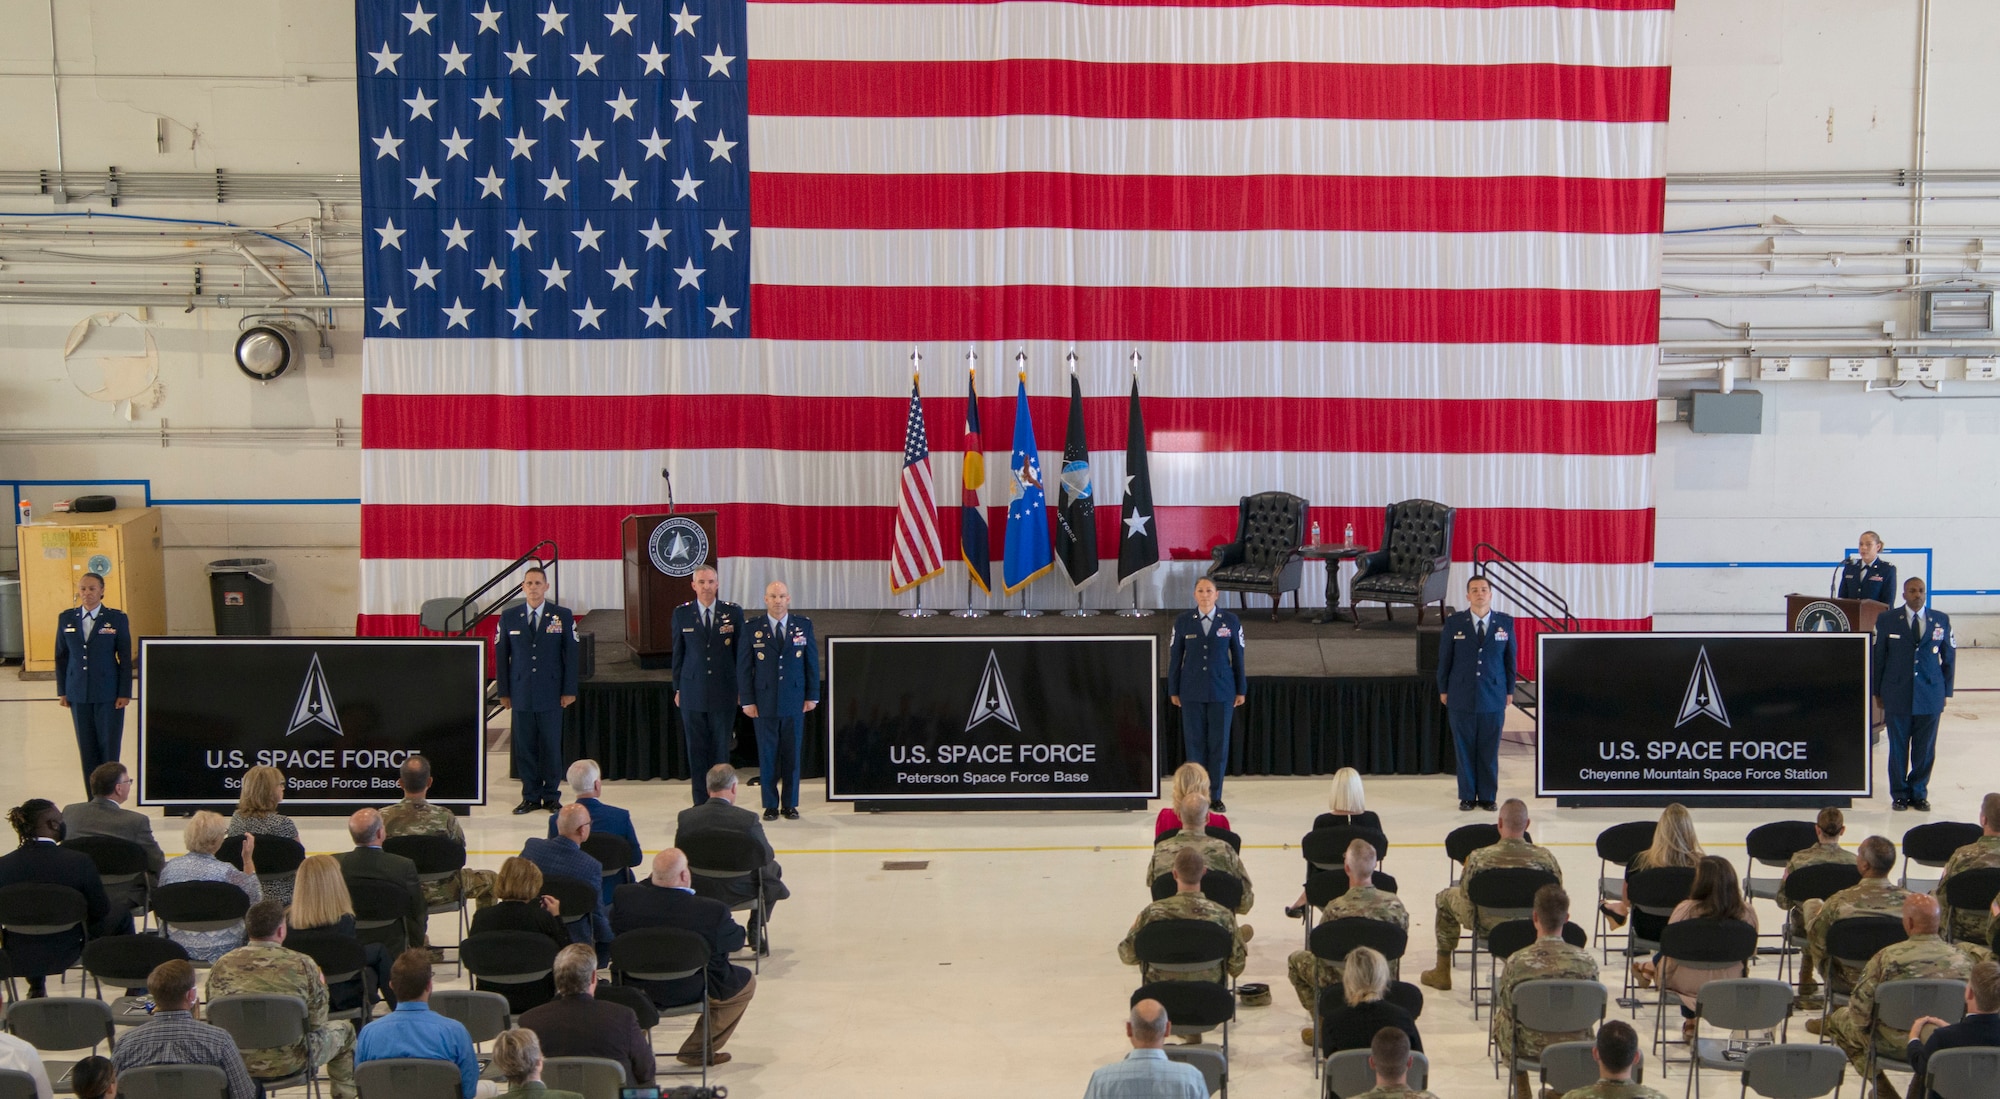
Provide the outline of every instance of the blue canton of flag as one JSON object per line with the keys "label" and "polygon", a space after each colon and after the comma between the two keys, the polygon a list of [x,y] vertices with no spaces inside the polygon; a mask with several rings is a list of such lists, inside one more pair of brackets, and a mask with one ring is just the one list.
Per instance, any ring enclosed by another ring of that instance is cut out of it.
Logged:
{"label": "blue canton of flag", "polygon": [[377,337],[678,338],[749,335],[750,227],[745,0],[485,0],[478,11],[460,0],[356,0],[368,335]]}
{"label": "blue canton of flag", "polygon": [[1018,382],[1011,467],[1013,475],[1012,499],[1009,505],[1005,536],[1003,577],[1005,593],[1013,594],[1053,568],[1052,546],[1046,512],[1046,493],[1042,484],[1038,451],[1025,388],[1025,373]]}

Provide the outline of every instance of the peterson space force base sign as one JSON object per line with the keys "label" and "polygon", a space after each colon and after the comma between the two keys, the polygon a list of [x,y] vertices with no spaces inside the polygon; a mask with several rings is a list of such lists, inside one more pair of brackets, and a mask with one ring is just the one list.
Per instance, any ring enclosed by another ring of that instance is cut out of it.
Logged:
{"label": "peterson space force base sign", "polygon": [[1149,636],[834,638],[828,641],[829,799],[882,800],[1151,798],[1157,795],[1157,639]]}
{"label": "peterson space force base sign", "polygon": [[238,801],[243,773],[255,765],[273,765],[285,774],[287,805],[379,803],[398,799],[397,770],[413,751],[431,759],[435,777],[430,800],[445,804],[478,804],[484,801],[483,707],[485,643],[477,639],[153,639],[141,641],[139,801],[147,805],[218,805]]}

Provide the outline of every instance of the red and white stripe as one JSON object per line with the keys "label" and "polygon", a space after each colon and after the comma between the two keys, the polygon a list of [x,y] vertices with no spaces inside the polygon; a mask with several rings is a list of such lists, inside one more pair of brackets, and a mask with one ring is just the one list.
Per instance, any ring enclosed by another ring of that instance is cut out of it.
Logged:
{"label": "red and white stripe", "polygon": [[938,509],[935,502],[930,459],[928,453],[919,461],[903,464],[898,475],[898,499],[891,567],[891,591],[899,592],[933,577],[941,571],[944,563],[938,524]]}
{"label": "red and white stripe", "polygon": [[[1305,495],[1321,528],[1379,540],[1384,503],[1421,496],[1457,506],[1455,560],[1487,541],[1529,566],[1596,628],[1645,626],[1651,605],[1654,354],[1671,0],[991,0],[855,3],[754,0],[750,5],[753,284],[750,340],[596,342],[367,340],[364,345],[363,630],[399,632],[426,598],[466,592],[541,537],[561,544],[563,601],[585,610],[621,603],[619,519],[665,503],[657,469],[672,468],[683,508],[716,509],[725,596],[750,603],[768,579],[788,579],[801,607],[871,607],[926,555],[902,545],[905,528],[955,543],[957,509],[938,510],[926,473],[900,472],[911,344],[940,361],[1010,362],[1025,347],[1038,439],[1061,439],[1066,410],[1060,364],[1072,346],[1080,358],[1095,484],[1122,483],[1128,355],[1139,349],[1164,563],[1141,580],[1141,599],[1179,604],[1214,543],[1232,536],[1237,496],[1271,488]],[[997,371],[981,411],[988,441],[1011,438],[1011,380]],[[927,419],[961,422],[962,394],[925,398]],[[1031,603],[1067,602],[1067,584],[1051,579],[1030,592]],[[1100,508],[1100,548],[1116,554],[1116,509]],[[1129,595],[1098,584],[1085,601],[1105,607]],[[1003,508],[988,513],[998,557]]]}

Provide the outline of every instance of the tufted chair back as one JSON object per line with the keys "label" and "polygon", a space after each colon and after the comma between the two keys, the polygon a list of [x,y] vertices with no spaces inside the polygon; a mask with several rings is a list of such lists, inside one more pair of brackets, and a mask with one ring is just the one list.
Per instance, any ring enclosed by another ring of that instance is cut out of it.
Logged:
{"label": "tufted chair back", "polygon": [[1239,538],[1245,563],[1268,568],[1283,564],[1303,543],[1307,502],[1302,498],[1285,492],[1271,491],[1243,498],[1240,504],[1240,523]]}
{"label": "tufted chair back", "polygon": [[1430,572],[1435,558],[1449,554],[1452,528],[1453,509],[1434,501],[1417,499],[1392,504],[1387,508],[1385,549],[1388,555],[1389,573],[1406,577],[1421,577]]}

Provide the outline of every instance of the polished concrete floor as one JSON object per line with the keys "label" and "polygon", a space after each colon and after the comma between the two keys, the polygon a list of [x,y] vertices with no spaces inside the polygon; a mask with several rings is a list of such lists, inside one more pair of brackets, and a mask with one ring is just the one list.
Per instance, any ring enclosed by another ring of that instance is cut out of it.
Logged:
{"label": "polished concrete floor", "polygon": [[[1117,961],[1114,949],[1146,897],[1141,883],[1151,832],[1151,814],[1051,813],[860,815],[825,803],[816,783],[806,790],[803,820],[769,826],[795,897],[780,910],[758,994],[730,1048],[736,1059],[714,1074],[735,1098],[1080,1095],[1091,1070],[1123,1054],[1122,1018],[1137,974]],[[1281,916],[1301,880],[1297,840],[1326,801],[1323,779],[1229,779],[1226,797],[1258,895],[1247,979],[1273,985],[1273,1004],[1243,1010],[1232,1036],[1232,1093],[1244,1097],[1316,1096],[1309,1053],[1297,1035],[1306,1018],[1285,983],[1285,954],[1301,945],[1300,925]],[[1411,958],[1428,963],[1435,893],[1445,882],[1444,832],[1481,815],[1457,813],[1450,775],[1369,779],[1369,804],[1382,814],[1394,847],[1384,868],[1397,875],[1413,916]],[[1961,691],[1944,719],[1931,819],[1970,819],[1995,779],[2000,752],[1983,728],[2000,720],[2000,654],[1965,649],[1958,678]],[[67,719],[46,683],[20,683],[0,675],[0,742],[12,746],[15,766],[0,768],[0,801],[10,806],[30,797],[77,798],[76,755]],[[1431,995],[1419,1024],[1434,1067],[1431,1089],[1446,1098],[1504,1094],[1485,1054],[1484,1021],[1474,1022],[1460,969],[1458,992]],[[1567,877],[1585,897],[1598,867],[1591,842],[1601,828],[1644,811],[1564,810],[1536,801],[1534,830],[1564,861]],[[493,866],[545,827],[543,816],[509,816],[513,790],[500,785],[466,823],[476,865]],[[689,802],[684,783],[613,783],[606,797],[632,810],[649,852],[670,841],[675,813]],[[1792,813],[1702,809],[1694,814],[1707,847],[1737,860],[1748,827]],[[1891,812],[1884,796],[1855,805],[1849,837],[1878,832],[1895,839],[1925,816]],[[1509,742],[1500,759],[1503,796],[1531,788],[1531,748]],[[307,849],[330,852],[348,846],[339,821],[302,819]],[[683,1032],[669,1020],[654,1035],[661,1049],[676,1049]],[[177,820],[157,826],[168,851],[182,850]],[[1664,1090],[1678,1095],[1686,1083],[1676,1068]],[[926,863],[922,870],[886,870],[889,861]]]}

